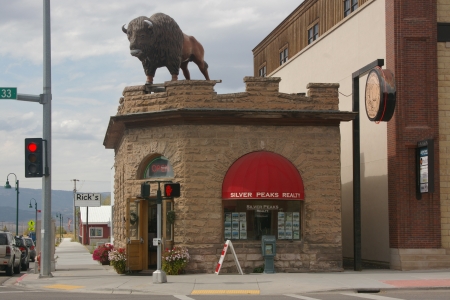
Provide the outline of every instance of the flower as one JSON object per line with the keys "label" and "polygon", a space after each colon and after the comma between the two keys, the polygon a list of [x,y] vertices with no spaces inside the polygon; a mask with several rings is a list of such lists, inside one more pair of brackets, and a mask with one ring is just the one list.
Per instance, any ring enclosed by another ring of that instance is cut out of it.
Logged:
{"label": "flower", "polygon": [[109,256],[110,265],[114,267],[114,268],[118,274],[123,274],[125,273],[126,263],[126,252],[124,248],[119,248],[111,251],[109,253],[108,258]]}
{"label": "flower", "polygon": [[97,247],[94,251],[92,256],[94,261],[95,259],[101,263],[105,263],[109,262],[109,260],[108,255],[110,251],[114,249],[114,246],[110,244],[104,244],[106,245],[101,245]]}
{"label": "flower", "polygon": [[172,249],[166,249],[163,254],[162,267],[163,271],[165,271],[169,275],[177,275],[183,272],[190,258],[187,247],[176,246]]}

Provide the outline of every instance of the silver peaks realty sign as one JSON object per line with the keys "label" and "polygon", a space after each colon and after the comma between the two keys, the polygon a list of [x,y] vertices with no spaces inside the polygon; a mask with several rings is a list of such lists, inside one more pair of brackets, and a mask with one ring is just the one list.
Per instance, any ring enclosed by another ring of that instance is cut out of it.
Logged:
{"label": "silver peaks realty sign", "polygon": [[76,192],[74,202],[75,200],[75,206],[84,207],[100,207],[101,205],[101,194],[99,193],[77,193]]}

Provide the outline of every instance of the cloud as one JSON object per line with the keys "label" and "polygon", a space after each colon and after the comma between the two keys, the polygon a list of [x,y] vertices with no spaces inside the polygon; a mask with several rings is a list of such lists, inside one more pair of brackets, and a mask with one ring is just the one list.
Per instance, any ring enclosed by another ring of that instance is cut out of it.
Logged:
{"label": "cloud", "polygon": [[[211,78],[224,80],[214,87],[219,94],[244,91],[243,77],[253,75],[253,62],[252,49],[303,1],[285,0],[280,3],[269,0],[181,0],[159,1],[137,0],[65,0],[51,2],[52,84],[52,188],[72,190],[73,184],[69,179],[76,178],[84,181],[84,186],[89,187],[89,191],[103,191],[110,186],[110,174],[115,152],[104,148],[103,141],[110,116],[116,114],[119,99],[125,86],[144,84],[145,75],[139,60],[129,54],[129,42],[120,27],[141,15],[149,16],[157,12],[163,12],[174,18],[184,32],[194,36],[203,44]],[[2,39],[0,47],[0,81],[2,86],[18,87],[18,93],[37,95],[43,92],[43,38],[42,1],[30,0],[3,1],[0,13],[0,32]],[[25,137],[42,137],[42,106],[36,103],[8,100],[0,100],[0,154],[0,176],[7,172],[16,172],[24,187],[40,188],[41,180],[24,178],[23,163],[23,147]],[[166,68],[159,68],[156,74],[155,83],[170,80],[170,75]],[[193,79],[204,79],[196,65],[191,63],[189,69]]]}

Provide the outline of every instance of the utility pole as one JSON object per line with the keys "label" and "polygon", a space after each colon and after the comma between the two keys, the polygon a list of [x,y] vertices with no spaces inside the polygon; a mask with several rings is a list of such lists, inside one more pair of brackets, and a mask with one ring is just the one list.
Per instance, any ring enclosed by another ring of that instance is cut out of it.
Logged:
{"label": "utility pole", "polygon": [[76,186],[76,182],[80,180],[77,179],[70,180],[74,182],[73,197],[73,220],[74,226],[73,224],[74,232],[74,237],[75,241],[78,241],[77,237],[76,222],[76,213],[75,200],[75,196],[77,191]]}

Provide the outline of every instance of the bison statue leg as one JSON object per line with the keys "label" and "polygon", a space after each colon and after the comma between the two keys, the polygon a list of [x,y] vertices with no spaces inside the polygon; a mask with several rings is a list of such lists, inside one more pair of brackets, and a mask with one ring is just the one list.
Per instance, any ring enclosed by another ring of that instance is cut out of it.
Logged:
{"label": "bison statue leg", "polygon": [[143,62],[142,60],[143,67],[147,78],[146,83],[147,84],[151,84],[153,83],[153,79],[155,75],[157,67],[147,64],[147,62],[145,59]]}
{"label": "bison statue leg", "polygon": [[181,63],[181,68],[184,76],[186,80],[190,80],[190,74],[188,69],[187,66],[189,62],[190,61],[183,61],[185,62]]}
{"label": "bison statue leg", "polygon": [[206,80],[210,80],[208,72],[208,65],[203,59],[201,60],[197,60],[199,59],[195,58],[194,57],[193,62],[196,63],[199,68],[201,72],[204,76]]}

